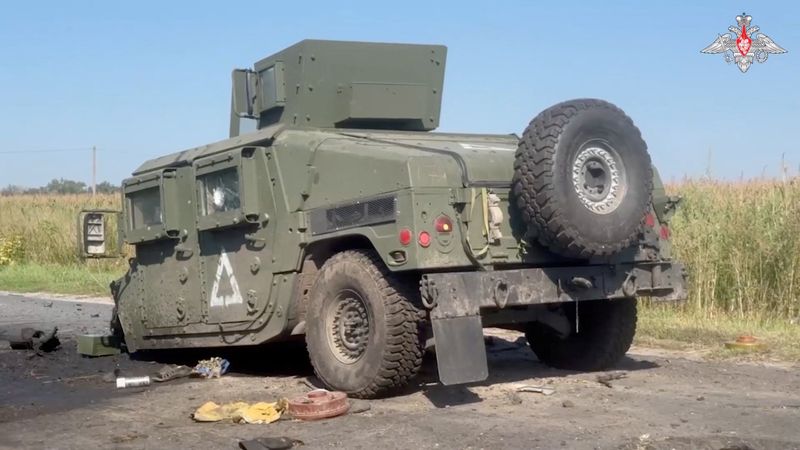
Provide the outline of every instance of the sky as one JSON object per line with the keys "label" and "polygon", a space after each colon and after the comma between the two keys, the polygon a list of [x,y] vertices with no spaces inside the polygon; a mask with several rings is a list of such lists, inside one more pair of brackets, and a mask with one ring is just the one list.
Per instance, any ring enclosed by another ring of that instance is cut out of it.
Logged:
{"label": "sky", "polygon": [[[707,175],[729,179],[780,175],[782,160],[793,174],[800,168],[800,146],[796,134],[800,125],[800,1],[613,1],[609,2],[547,1],[342,1],[267,2],[149,1],[43,1],[5,3],[0,10],[0,185],[38,186],[60,177],[88,182],[91,178],[91,146],[97,146],[97,178],[117,184],[146,159],[227,138],[231,68],[251,66],[254,62],[305,38],[438,44],[449,46],[439,132],[520,133],[538,112],[563,100],[585,97],[603,98],[623,108],[639,126],[663,178],[670,180]],[[743,11],[753,16],[753,23],[789,52],[755,64],[744,75],[720,56],[699,53],[729,27]]]}

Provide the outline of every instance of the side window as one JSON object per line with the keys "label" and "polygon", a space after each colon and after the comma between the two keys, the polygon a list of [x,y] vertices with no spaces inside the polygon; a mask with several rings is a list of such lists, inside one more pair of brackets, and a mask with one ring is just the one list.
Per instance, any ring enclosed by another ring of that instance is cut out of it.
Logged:
{"label": "side window", "polygon": [[158,187],[153,187],[128,194],[130,217],[130,229],[138,229],[161,224],[163,220],[160,191]]}
{"label": "side window", "polygon": [[265,162],[263,147],[244,147],[221,154],[198,160],[194,165],[195,178],[197,226],[201,230],[219,229],[224,227],[258,223],[264,218],[261,213],[259,194],[260,178],[256,175],[259,167],[264,167]]}
{"label": "side window", "polygon": [[239,178],[237,169],[232,167],[221,171],[209,173],[198,177],[200,184],[200,210],[201,215],[206,216],[212,214],[237,210],[241,208],[241,199]]}

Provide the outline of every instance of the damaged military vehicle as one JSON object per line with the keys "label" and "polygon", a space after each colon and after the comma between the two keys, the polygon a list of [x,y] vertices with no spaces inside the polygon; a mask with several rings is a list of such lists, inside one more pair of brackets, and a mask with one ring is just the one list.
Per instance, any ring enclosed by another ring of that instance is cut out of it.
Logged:
{"label": "damaged military vehicle", "polygon": [[[146,161],[122,184],[121,237],[135,250],[126,275],[111,285],[116,306],[112,326],[131,351],[189,347],[248,346],[295,338],[305,340],[316,375],[330,388],[367,398],[389,395],[408,383],[419,370],[426,343],[434,346],[442,384],[474,383],[488,377],[483,327],[504,327],[523,331],[540,362],[559,368],[591,371],[610,367],[628,351],[636,329],[637,296],[674,301],[686,297],[683,265],[671,260],[669,218],[677,202],[666,195],[639,130],[621,109],[601,99],[566,100],[539,113],[521,134],[438,133],[446,54],[445,46],[306,40],[233,73],[230,139]],[[84,235],[84,252],[97,256],[107,249],[89,242],[90,233]],[[89,212],[84,222],[102,220],[103,212]],[[242,132],[248,122],[254,130]]]}

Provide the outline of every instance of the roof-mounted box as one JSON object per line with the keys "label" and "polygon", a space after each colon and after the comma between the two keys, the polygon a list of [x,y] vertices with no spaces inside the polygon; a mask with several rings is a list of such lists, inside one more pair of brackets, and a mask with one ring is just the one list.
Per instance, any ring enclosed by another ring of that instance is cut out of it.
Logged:
{"label": "roof-mounted box", "polygon": [[259,121],[259,129],[279,122],[289,125],[321,127],[391,129],[424,131],[435,129],[439,122],[446,54],[445,46],[305,40],[258,62],[254,66],[256,78],[254,112]]}

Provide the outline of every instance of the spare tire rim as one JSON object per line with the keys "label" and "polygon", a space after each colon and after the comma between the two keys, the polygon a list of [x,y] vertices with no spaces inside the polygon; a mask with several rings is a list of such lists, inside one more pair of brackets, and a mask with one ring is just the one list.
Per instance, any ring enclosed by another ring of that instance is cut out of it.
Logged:
{"label": "spare tire rim", "polygon": [[333,314],[328,314],[327,328],[333,354],[341,362],[347,364],[355,363],[362,357],[366,350],[368,342],[370,327],[369,315],[364,300],[357,291],[346,289],[339,292],[331,305]]}
{"label": "spare tire rim", "polygon": [[582,204],[588,209],[594,213],[603,215],[611,213],[619,207],[625,194],[625,170],[618,153],[606,143],[595,141],[585,144],[577,155],[573,163],[571,173],[573,186]]}

